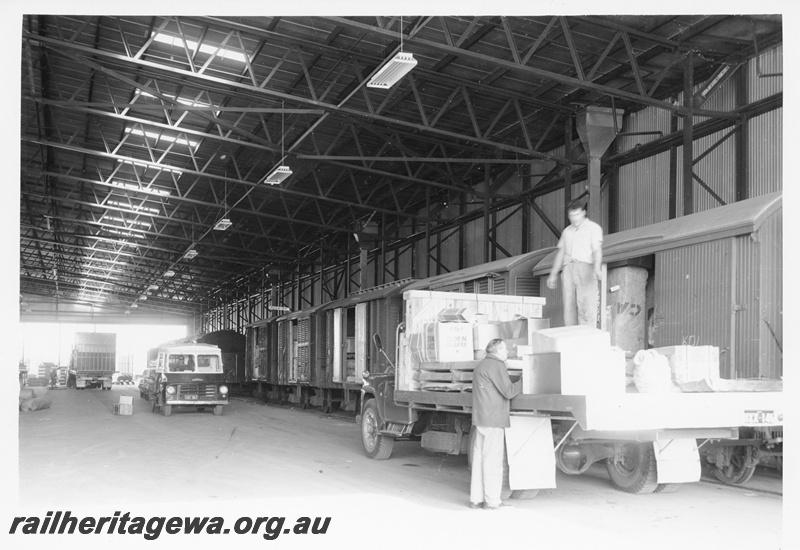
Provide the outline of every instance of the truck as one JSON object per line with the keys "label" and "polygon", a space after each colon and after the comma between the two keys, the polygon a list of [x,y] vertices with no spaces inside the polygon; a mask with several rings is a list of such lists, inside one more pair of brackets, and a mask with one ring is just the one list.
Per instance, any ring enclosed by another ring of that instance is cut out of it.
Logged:
{"label": "truck", "polygon": [[171,343],[162,345],[149,351],[148,357],[154,358],[154,370],[148,369],[147,384],[140,385],[140,391],[145,399],[152,402],[152,412],[160,412],[167,417],[172,415],[174,408],[193,408],[198,411],[202,411],[209,407],[217,417],[222,415],[223,407],[229,403],[229,389],[225,380],[221,349],[214,344],[190,343]]}
{"label": "truck", "polygon": [[70,358],[68,386],[80,390],[97,387],[103,390],[111,390],[113,376],[116,371],[116,333],[100,333],[78,332],[75,336],[74,343]]}
{"label": "truck", "polygon": [[[514,358],[508,360],[510,374],[521,375],[525,391],[511,401],[511,427],[506,430],[508,489],[519,498],[531,498],[542,488],[555,488],[555,468],[573,476],[583,473],[594,463],[604,461],[613,487],[635,494],[675,491],[682,483],[698,481],[701,475],[701,448],[708,445],[726,448],[736,445],[741,430],[774,428],[783,424],[783,393],[769,386],[750,391],[639,393],[626,388],[626,363],[623,350],[588,343],[609,334],[605,331],[586,327],[548,328],[548,320],[542,319],[543,298],[519,296],[409,290],[404,291],[404,322],[398,327],[393,367],[382,373],[364,373],[360,422],[363,448],[371,459],[389,459],[396,438],[420,438],[423,448],[455,454],[468,453],[470,445],[472,398],[470,391],[471,371],[479,362],[472,347],[483,326],[487,336],[499,336],[509,343]],[[550,339],[566,333],[560,352],[531,353],[545,333]],[[442,314],[478,317],[478,323],[443,322]],[[745,449],[754,442],[742,441]]]}

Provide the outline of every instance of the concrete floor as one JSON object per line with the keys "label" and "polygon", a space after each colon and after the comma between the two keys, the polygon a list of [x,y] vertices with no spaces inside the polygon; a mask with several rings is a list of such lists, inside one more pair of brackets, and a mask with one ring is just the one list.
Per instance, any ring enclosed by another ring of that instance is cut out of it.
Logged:
{"label": "concrete floor", "polygon": [[[220,515],[233,521],[240,516],[332,517],[330,532],[313,539],[287,535],[270,543],[302,547],[323,543],[338,546],[379,543],[390,548],[411,544],[473,547],[482,544],[497,545],[499,535],[509,542],[529,540],[557,542],[560,548],[613,545],[619,548],[707,548],[740,547],[777,548],[781,546],[783,502],[779,480],[758,478],[753,487],[740,488],[708,483],[692,483],[671,494],[635,496],[613,490],[602,467],[595,467],[580,477],[557,474],[558,489],[544,490],[532,501],[514,501],[514,508],[497,512],[469,509],[467,458],[426,452],[416,442],[398,442],[389,461],[375,461],[363,456],[358,427],[351,417],[268,405],[236,398],[219,418],[208,411],[176,410],[170,418],[155,414],[133,386],[115,386],[112,391],[49,390],[51,409],[19,414],[19,502],[16,515],[44,515],[47,510],[88,510],[108,517],[118,510],[140,515]],[[122,394],[135,396],[133,416],[113,416],[112,408]],[[236,546],[265,544],[260,536],[235,535]],[[53,540],[42,536],[24,539],[26,548],[40,544],[52,548]],[[115,537],[105,543],[141,545],[140,536]],[[161,544],[188,545],[191,537],[161,536]],[[210,537],[216,547],[229,541]],[[83,536],[80,541],[102,541]],[[194,549],[202,539],[192,539]]]}

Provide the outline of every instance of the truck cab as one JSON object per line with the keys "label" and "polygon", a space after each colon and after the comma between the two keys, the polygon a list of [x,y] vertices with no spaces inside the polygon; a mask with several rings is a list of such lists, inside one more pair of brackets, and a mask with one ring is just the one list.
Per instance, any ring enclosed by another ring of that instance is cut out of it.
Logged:
{"label": "truck cab", "polygon": [[217,416],[222,414],[223,406],[228,404],[228,388],[224,381],[224,374],[220,347],[208,344],[175,344],[162,347],[158,349],[155,371],[155,383],[149,397],[153,404],[153,410],[160,409],[164,416],[171,416],[174,407],[193,407],[197,410],[203,410],[209,406]]}

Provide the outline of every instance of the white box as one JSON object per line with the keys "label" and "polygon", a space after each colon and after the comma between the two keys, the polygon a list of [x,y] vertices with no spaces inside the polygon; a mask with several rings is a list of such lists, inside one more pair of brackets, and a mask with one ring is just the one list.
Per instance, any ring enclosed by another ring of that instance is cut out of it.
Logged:
{"label": "white box", "polygon": [[590,348],[583,349],[579,348],[560,351],[561,391],[562,395],[619,394],[624,394],[626,390],[626,379],[625,375],[626,363],[624,350],[613,349],[609,346],[604,349]]}
{"label": "white box", "polygon": [[543,353],[526,356],[524,359],[522,373],[523,388],[522,393],[527,394],[561,394],[560,353]]}
{"label": "white box", "polygon": [[113,415],[132,415],[132,404],[125,404],[119,403],[121,404],[115,404],[113,408]]}
{"label": "white box", "polygon": [[131,396],[120,396],[119,400],[119,404],[128,405],[132,405],[133,403],[133,399],[135,399]]}
{"label": "white box", "polygon": [[605,350],[610,348],[610,333],[596,328],[580,325],[545,329],[530,333],[530,344],[534,353],[544,353],[578,349],[589,350]]}
{"label": "white box", "polygon": [[523,393],[538,394],[587,395],[594,394],[611,395],[624,394],[626,385],[625,370],[625,351],[608,347],[604,349],[572,349],[554,353],[535,354],[524,358],[524,367],[522,373]]}
{"label": "white box", "polygon": [[654,348],[656,352],[667,357],[672,374],[673,381],[677,383],[683,383],[707,380],[716,380],[720,379],[719,366],[719,348],[715,346],[670,346]]}

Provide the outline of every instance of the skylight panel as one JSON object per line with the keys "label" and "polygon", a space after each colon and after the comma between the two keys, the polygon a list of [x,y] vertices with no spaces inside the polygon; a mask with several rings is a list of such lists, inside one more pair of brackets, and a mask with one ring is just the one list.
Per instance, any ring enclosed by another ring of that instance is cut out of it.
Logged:
{"label": "skylight panel", "polygon": [[[202,44],[199,49],[200,52],[210,55],[215,55],[219,57],[244,63],[245,61],[245,56],[243,53],[207,44]],[[198,43],[194,41],[188,40],[184,41],[181,37],[169,35],[164,33],[157,33],[154,37],[154,41],[177,47],[183,48],[185,43],[186,48],[192,52],[196,52],[198,48]]]}
{"label": "skylight panel", "polygon": [[139,185],[128,183],[116,181],[112,181],[111,184],[112,186],[117,187],[124,189],[143,193],[156,195],[163,196],[170,196],[171,192],[167,190],[159,188],[153,187],[140,187]]}
{"label": "skylight panel", "polygon": [[192,148],[196,148],[199,142],[195,141],[150,131],[144,131],[140,129],[127,127],[125,130],[126,133],[142,136],[156,140],[161,140],[169,142],[174,142],[179,144],[186,145]]}
{"label": "skylight panel", "polygon": [[145,168],[149,168],[166,172],[175,173],[179,177],[183,174],[182,170],[157,166],[142,162],[137,161],[117,159],[117,161],[122,163]]}

